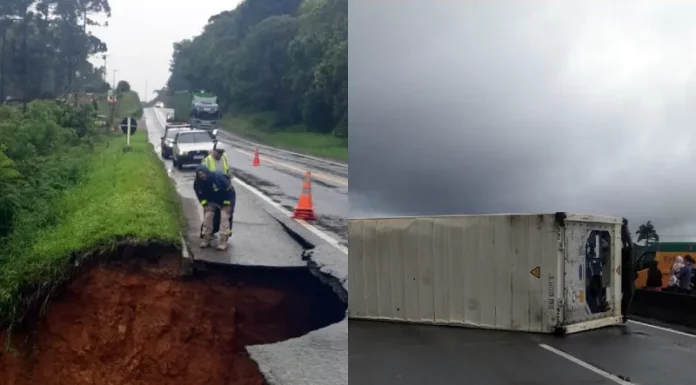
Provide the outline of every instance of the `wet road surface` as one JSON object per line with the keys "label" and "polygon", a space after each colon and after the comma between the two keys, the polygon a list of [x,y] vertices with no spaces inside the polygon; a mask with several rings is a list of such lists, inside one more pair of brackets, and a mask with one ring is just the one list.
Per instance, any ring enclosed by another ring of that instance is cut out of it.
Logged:
{"label": "wet road surface", "polygon": [[[235,184],[237,199],[233,222],[233,231],[228,250],[223,252],[212,248],[200,249],[200,228],[203,218],[203,213],[193,190],[193,184],[195,177],[195,171],[193,166],[178,170],[174,168],[171,161],[163,159],[166,169],[176,185],[177,191],[182,198],[188,225],[188,239],[192,241],[190,245],[195,259],[219,263],[244,265],[285,266],[306,266],[305,262],[301,260],[302,248],[263,207],[259,199],[246,189]],[[149,140],[155,145],[155,152],[160,154],[159,138],[163,135],[164,128],[153,119],[147,119]],[[216,240],[211,244],[216,245]]]}
{"label": "wet road surface", "polygon": [[627,384],[648,385],[686,385],[696,383],[695,373],[690,369],[696,360],[696,338],[631,322],[625,325],[562,337],[447,327],[349,320],[349,361],[351,385],[375,385],[380,384],[403,385],[436,383],[478,385],[568,385],[584,384],[603,385]]}
{"label": "wet road surface", "polygon": [[[226,150],[230,166],[236,176],[253,186],[290,211],[294,209],[302,189],[303,178],[306,171],[312,171],[312,189],[314,209],[318,219],[315,225],[344,243],[347,238],[348,198],[348,167],[339,163],[299,154],[266,146],[259,146],[261,167],[252,167],[252,161],[257,145],[221,130],[218,136],[219,145]],[[149,109],[149,115],[162,126],[165,119],[163,112],[157,109]]]}
{"label": "wet road surface", "polygon": [[[194,258],[218,263],[272,266],[306,266],[307,262],[302,259],[302,248],[267,210],[273,210],[267,203],[244,187],[235,182],[237,199],[234,217],[233,232],[228,251],[224,252],[211,249],[198,249],[200,225],[202,221],[202,211],[192,188],[194,177],[193,167],[179,171],[173,168],[170,160],[162,160],[182,199],[187,220],[187,230]],[[309,333],[301,337],[273,344],[248,346],[247,350],[269,382],[274,385],[348,385],[348,352],[347,319],[340,322]],[[328,245],[319,245],[315,254],[315,263],[328,269],[330,274],[337,274],[345,282],[347,273],[347,259],[343,253]],[[144,114],[149,138],[158,154],[160,150],[159,142],[164,130],[151,109],[145,109]],[[228,155],[231,164],[238,158]]]}

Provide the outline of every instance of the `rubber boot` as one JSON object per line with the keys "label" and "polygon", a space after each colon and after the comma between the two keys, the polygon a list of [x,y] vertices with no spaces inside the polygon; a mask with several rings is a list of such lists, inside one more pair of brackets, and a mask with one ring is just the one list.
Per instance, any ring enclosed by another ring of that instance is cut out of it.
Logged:
{"label": "rubber boot", "polygon": [[219,234],[219,239],[217,249],[221,251],[223,251],[227,249],[228,245],[227,241],[229,236],[224,234]]}
{"label": "rubber boot", "polygon": [[203,238],[203,240],[200,245],[200,248],[206,248],[210,246],[210,237],[206,235],[204,235]]}

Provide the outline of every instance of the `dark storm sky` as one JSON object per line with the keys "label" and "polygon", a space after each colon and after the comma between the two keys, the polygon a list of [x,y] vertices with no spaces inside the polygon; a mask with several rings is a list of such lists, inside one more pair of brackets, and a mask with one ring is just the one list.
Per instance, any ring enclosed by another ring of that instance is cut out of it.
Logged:
{"label": "dark storm sky", "polygon": [[349,28],[350,216],[558,211],[567,211],[627,216],[634,228],[647,219],[652,219],[665,240],[696,238],[696,160],[694,156],[696,124],[696,3],[648,1],[606,2],[388,0],[350,0]]}

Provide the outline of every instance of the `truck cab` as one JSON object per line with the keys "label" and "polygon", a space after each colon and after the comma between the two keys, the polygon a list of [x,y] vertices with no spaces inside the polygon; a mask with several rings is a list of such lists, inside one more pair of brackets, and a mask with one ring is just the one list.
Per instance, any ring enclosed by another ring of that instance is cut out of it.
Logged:
{"label": "truck cab", "polygon": [[211,96],[193,95],[193,96],[189,118],[189,122],[193,129],[197,129],[210,131],[218,128],[218,126],[220,115],[219,107],[217,103],[217,97]]}

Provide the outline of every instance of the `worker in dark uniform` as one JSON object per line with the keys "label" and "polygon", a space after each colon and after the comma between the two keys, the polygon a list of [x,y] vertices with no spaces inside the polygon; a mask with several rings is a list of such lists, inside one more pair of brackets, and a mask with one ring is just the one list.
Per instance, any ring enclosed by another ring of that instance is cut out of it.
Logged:
{"label": "worker in dark uniform", "polygon": [[200,246],[204,248],[208,247],[213,234],[215,213],[219,211],[220,215],[219,237],[218,250],[226,250],[228,245],[227,242],[232,230],[231,225],[236,199],[236,192],[227,177],[221,173],[217,172],[212,172],[203,164],[196,166],[196,178],[194,184],[194,190],[199,201],[204,208],[204,220],[202,230],[202,234],[203,240]]}

